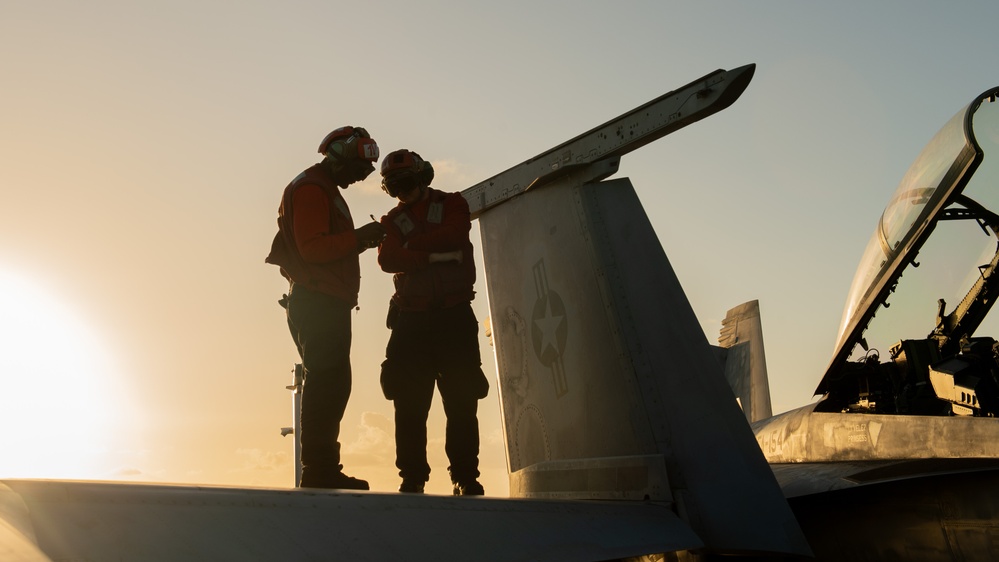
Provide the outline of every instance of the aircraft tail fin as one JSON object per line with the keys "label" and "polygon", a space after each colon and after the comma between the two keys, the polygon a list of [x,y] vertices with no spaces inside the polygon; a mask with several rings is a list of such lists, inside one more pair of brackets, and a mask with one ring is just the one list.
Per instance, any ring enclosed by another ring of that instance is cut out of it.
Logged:
{"label": "aircraft tail fin", "polygon": [[730,309],[722,323],[717,350],[724,367],[725,376],[746,416],[747,420],[751,423],[772,417],[772,411],[759,305],[758,300],[752,300]]}
{"label": "aircraft tail fin", "polygon": [[583,184],[568,178],[525,193],[487,211],[479,216],[493,337],[511,476],[512,496],[667,501],[712,551],[809,554],[808,546],[740,409],[629,179]]}

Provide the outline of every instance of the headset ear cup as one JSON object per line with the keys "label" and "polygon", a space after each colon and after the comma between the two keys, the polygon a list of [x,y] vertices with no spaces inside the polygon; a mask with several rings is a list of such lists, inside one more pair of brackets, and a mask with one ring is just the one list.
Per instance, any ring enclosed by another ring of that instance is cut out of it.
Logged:
{"label": "headset ear cup", "polygon": [[420,184],[429,186],[432,182],[434,178],[434,170],[430,162],[423,161],[417,173],[417,177]]}

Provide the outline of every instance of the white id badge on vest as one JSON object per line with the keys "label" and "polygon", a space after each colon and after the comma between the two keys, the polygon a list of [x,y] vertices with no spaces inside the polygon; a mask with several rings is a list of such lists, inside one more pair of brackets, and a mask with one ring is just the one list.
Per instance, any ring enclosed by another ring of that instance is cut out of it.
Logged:
{"label": "white id badge on vest", "polygon": [[434,202],[429,205],[427,216],[427,223],[441,224],[443,217],[444,206],[443,202]]}
{"label": "white id badge on vest", "polygon": [[395,217],[393,221],[399,229],[403,237],[405,237],[414,230],[415,226],[409,217],[406,213],[402,213]]}

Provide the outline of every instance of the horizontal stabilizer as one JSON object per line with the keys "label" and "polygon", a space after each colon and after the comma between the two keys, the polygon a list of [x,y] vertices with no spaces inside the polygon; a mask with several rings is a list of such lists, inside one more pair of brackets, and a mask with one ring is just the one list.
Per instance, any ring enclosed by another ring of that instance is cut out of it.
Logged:
{"label": "horizontal stabilizer", "polygon": [[29,511],[21,497],[8,487],[0,483],[0,560],[7,562],[51,562],[50,558],[43,553],[37,546]]}
{"label": "horizontal stabilizer", "polygon": [[[492,561],[529,560],[608,560],[701,547],[701,540],[667,508],[653,504],[555,501],[321,491],[219,488],[83,482],[10,480],[3,482],[19,495],[30,511],[39,547],[54,560],[86,560],[90,562],[141,560],[148,562],[208,560],[272,561],[319,560],[412,560],[418,561],[465,560]],[[0,553],[10,552],[0,519]],[[48,559],[22,558],[27,561]]]}

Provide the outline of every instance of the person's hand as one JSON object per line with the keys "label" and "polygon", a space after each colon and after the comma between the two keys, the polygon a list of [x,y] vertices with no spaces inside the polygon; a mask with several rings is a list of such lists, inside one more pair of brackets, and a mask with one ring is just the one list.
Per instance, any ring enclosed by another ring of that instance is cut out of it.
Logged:
{"label": "person's hand", "polygon": [[453,261],[458,263],[462,263],[463,259],[462,251],[458,250],[459,251],[445,252],[431,253],[428,259],[430,263],[439,263]]}
{"label": "person's hand", "polygon": [[385,236],[385,229],[379,222],[372,222],[364,225],[359,228],[355,229],[355,233],[357,240],[358,251],[362,252],[367,249],[377,247]]}

